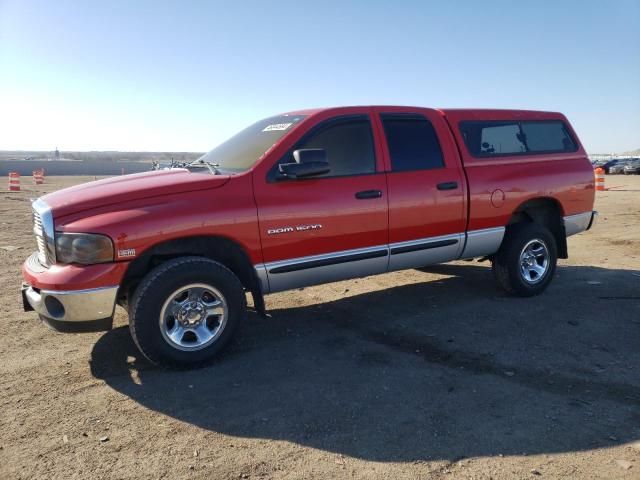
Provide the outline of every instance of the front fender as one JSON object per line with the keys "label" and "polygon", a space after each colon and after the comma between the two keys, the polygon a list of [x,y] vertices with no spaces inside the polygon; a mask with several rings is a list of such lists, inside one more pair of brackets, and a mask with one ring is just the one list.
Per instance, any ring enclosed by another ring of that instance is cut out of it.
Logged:
{"label": "front fender", "polygon": [[133,260],[157,244],[186,237],[209,236],[220,236],[228,238],[239,244],[248,254],[252,263],[257,264],[262,262],[256,207],[253,199],[250,176],[244,175],[234,178],[222,187],[211,190],[180,193],[138,200],[82,212],[77,214],[56,219],[56,231],[69,232],[97,233],[109,236],[114,242],[114,257],[116,262]]}

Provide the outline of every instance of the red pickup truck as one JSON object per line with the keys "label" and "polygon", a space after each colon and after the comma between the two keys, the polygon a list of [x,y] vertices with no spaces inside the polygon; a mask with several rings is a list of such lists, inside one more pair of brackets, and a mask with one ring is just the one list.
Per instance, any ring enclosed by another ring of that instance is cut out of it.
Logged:
{"label": "red pickup truck", "polygon": [[26,310],[35,310],[44,321],[58,330],[108,329],[117,303],[128,310],[131,334],[140,350],[151,362],[175,368],[207,363],[228,343],[246,313],[246,292],[251,293],[256,311],[265,314],[263,295],[300,287],[462,259],[479,258],[490,259],[497,284],[512,295],[529,296],[541,293],[553,279],[557,258],[568,258],[566,237],[589,229],[594,222],[594,173],[585,151],[563,114],[537,111],[454,109],[378,106],[303,110],[258,121],[186,167],[95,181],[46,195],[33,203],[34,230],[38,249],[23,265],[23,299]]}

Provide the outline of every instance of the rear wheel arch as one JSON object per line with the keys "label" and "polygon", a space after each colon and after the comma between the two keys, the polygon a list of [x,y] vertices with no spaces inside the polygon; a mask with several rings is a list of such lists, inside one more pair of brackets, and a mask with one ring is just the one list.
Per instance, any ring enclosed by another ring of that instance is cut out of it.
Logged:
{"label": "rear wheel arch", "polygon": [[119,302],[126,305],[142,278],[152,269],[172,259],[185,256],[198,256],[210,259],[220,263],[233,272],[246,290],[251,292],[256,310],[261,314],[265,314],[265,308],[261,284],[249,256],[243,247],[235,241],[223,236],[194,236],[168,240],[154,245],[146,250],[130,264],[121,284]]}
{"label": "rear wheel arch", "polygon": [[515,209],[510,218],[507,227],[524,222],[534,222],[544,226],[552,233],[556,241],[558,258],[568,259],[568,250],[564,225],[564,210],[561,204],[557,199],[550,197],[538,197],[524,202]]}

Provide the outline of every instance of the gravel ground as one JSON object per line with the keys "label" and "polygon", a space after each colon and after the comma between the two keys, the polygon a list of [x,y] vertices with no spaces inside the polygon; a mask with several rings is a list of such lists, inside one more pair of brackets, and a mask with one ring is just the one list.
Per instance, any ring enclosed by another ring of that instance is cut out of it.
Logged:
{"label": "gravel ground", "polygon": [[85,180],[89,177],[49,177],[45,186],[24,185],[21,193],[0,192],[0,241],[2,312],[0,325],[0,478],[184,478],[267,479],[387,478],[391,479],[640,478],[640,176],[606,177],[615,190],[598,192],[596,207],[601,213],[596,229],[569,239],[570,259],[561,261],[553,283],[544,295],[529,299],[509,298],[495,288],[487,263],[461,262],[286,292],[268,297],[269,320],[250,314],[239,339],[214,366],[196,371],[170,372],[151,366],[140,357],[129,336],[126,315],[118,310],[113,331],[99,333],[58,335],[40,324],[33,313],[23,313],[19,294],[21,262],[33,251],[28,198]]}

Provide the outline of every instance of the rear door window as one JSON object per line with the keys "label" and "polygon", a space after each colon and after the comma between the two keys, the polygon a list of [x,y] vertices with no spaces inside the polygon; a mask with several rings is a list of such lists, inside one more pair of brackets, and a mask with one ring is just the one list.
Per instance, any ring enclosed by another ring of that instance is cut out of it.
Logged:
{"label": "rear door window", "polygon": [[563,121],[523,121],[519,122],[491,121],[479,121],[461,122],[459,128],[469,152],[476,157],[492,157],[512,155],[573,152],[578,149]]}
{"label": "rear door window", "polygon": [[444,167],[443,156],[437,135],[431,122],[425,117],[421,115],[395,114],[382,114],[381,117],[391,159],[392,172],[434,169]]}

